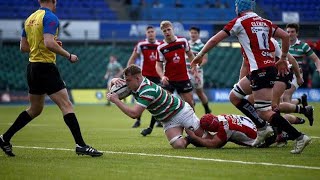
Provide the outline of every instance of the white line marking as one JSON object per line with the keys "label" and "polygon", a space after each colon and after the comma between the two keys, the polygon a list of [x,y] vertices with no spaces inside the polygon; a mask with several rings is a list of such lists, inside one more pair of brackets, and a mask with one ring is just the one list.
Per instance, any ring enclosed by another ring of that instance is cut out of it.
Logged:
{"label": "white line marking", "polygon": [[310,137],[315,139],[319,139],[320,137],[316,136],[310,136]]}
{"label": "white line marking", "polygon": [[[270,166],[274,166],[292,168],[307,169],[320,170],[320,167],[312,166],[293,165],[287,164],[278,164],[262,162],[251,162],[232,160],[217,159],[207,158],[192,157],[184,156],[177,156],[169,155],[157,154],[137,153],[125,152],[105,151],[100,151],[102,152],[110,154],[116,154],[135,155],[140,156],[159,157],[167,158],[186,159],[190,160],[209,161],[220,162],[231,163],[242,164],[255,165]],[[30,149],[49,150],[68,151],[75,151],[75,149],[59,148],[39,147],[18,146],[17,146],[13,146],[17,148]]]}

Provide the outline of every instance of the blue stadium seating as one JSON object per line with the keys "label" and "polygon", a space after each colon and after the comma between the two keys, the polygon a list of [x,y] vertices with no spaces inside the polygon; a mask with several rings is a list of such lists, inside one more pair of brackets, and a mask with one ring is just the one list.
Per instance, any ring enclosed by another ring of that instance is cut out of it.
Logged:
{"label": "blue stadium seating", "polygon": [[[141,20],[160,20],[164,19],[179,20],[188,20],[195,21],[193,20],[208,21],[227,21],[235,17],[234,8],[234,0],[220,0],[221,4],[227,3],[229,7],[221,8],[208,8],[206,4],[208,0],[188,0],[180,1],[183,2],[183,8],[175,8],[175,0],[159,1],[163,4],[163,8],[153,8],[152,5],[155,0],[145,0],[145,6],[142,11],[140,17]],[[262,1],[257,1],[259,9],[265,10],[268,19],[275,21],[282,21],[282,11],[297,11],[300,15],[300,20],[305,22],[309,22],[320,21],[320,5],[319,0],[285,0],[287,1],[279,0],[266,0]],[[133,0],[132,3],[135,7],[139,6],[140,0]],[[209,2],[214,3],[214,0],[209,0]],[[158,15],[152,14],[154,13]]]}
{"label": "blue stadium seating", "polygon": [[265,0],[259,4],[262,8],[266,10],[265,12],[266,12],[271,20],[273,20],[280,21],[282,17],[282,15],[281,15],[283,11],[294,11],[299,13],[300,17],[300,21],[306,22],[310,22],[319,21],[320,19],[320,4],[318,0],[307,0],[309,1],[301,0],[285,0],[287,1],[279,0]]}
{"label": "blue stadium seating", "polygon": [[[108,4],[103,0],[66,0],[62,1],[58,1],[57,8],[57,16],[61,19],[89,20],[116,20],[117,16],[115,12],[109,8]],[[0,19],[24,19],[30,15],[34,11],[39,7],[37,0],[2,0],[0,3]]]}

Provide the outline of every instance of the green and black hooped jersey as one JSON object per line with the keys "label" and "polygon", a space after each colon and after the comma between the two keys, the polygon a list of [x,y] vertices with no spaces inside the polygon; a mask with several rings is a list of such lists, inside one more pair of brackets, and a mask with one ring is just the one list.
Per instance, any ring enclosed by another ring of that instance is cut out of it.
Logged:
{"label": "green and black hooped jersey", "polygon": [[137,91],[132,93],[135,99],[136,99],[137,103],[138,104],[146,108],[152,115],[156,119],[160,121],[165,121],[169,119],[183,109],[183,108],[185,104],[186,103],[177,97],[169,93],[165,90],[156,84],[152,82],[146,78],[144,78]]}
{"label": "green and black hooped jersey", "polygon": [[308,44],[297,39],[298,40],[294,43],[296,44],[290,45],[289,49],[289,53],[296,59],[299,65],[300,65],[305,57],[306,56],[310,56],[313,52],[313,51]]}

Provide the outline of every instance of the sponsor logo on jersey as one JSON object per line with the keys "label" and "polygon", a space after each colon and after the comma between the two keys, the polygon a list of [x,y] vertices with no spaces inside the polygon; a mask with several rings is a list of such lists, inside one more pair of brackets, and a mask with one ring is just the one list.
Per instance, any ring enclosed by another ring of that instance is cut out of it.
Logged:
{"label": "sponsor logo on jersey", "polygon": [[180,58],[176,52],[175,55],[173,58],[173,62],[175,63],[179,63],[180,59]]}

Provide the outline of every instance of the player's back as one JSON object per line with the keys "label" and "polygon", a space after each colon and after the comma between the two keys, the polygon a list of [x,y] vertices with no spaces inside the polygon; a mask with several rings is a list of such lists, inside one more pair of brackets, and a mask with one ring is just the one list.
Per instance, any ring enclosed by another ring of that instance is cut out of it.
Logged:
{"label": "player's back", "polygon": [[225,132],[224,138],[227,138],[227,141],[229,141],[242,145],[247,145],[251,146],[257,135],[257,131],[256,127],[252,121],[248,118],[243,116],[237,115],[220,115],[219,114],[218,119],[221,125],[222,125]]}
{"label": "player's back", "polygon": [[272,42],[271,43],[271,38],[273,34],[277,27],[277,26],[273,24],[270,20],[265,19],[252,12],[247,12],[243,16],[236,18],[231,21],[225,26],[224,30],[232,35],[237,36],[240,43],[245,53],[248,58],[250,65],[250,71],[256,70],[265,67],[274,66],[273,58],[271,53],[274,52],[274,46]]}
{"label": "player's back", "polygon": [[152,82],[146,78],[144,78],[142,83],[137,91],[133,93],[134,96],[137,101],[138,104],[146,108],[157,120],[161,121],[165,121],[167,120],[180,111],[184,107],[185,103],[180,99],[169,93],[158,85]]}

